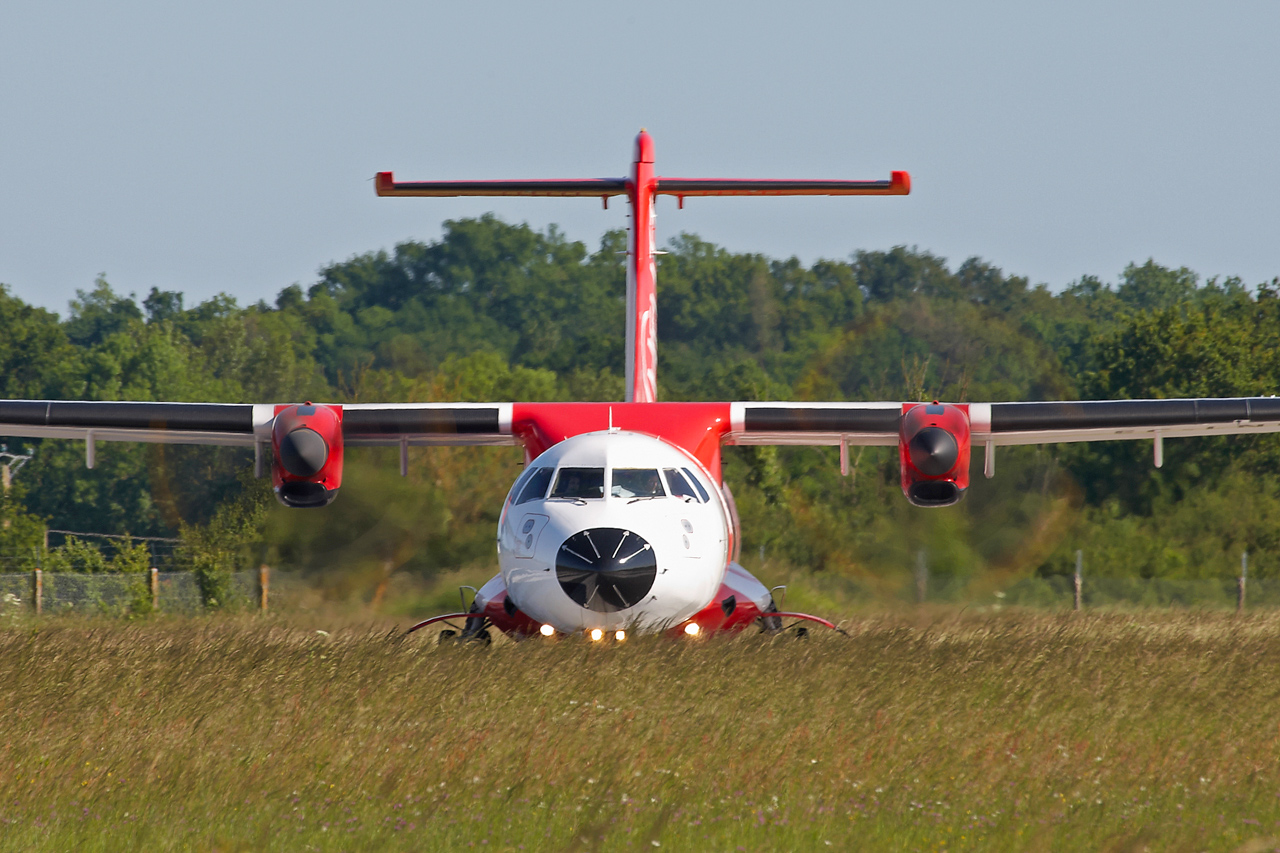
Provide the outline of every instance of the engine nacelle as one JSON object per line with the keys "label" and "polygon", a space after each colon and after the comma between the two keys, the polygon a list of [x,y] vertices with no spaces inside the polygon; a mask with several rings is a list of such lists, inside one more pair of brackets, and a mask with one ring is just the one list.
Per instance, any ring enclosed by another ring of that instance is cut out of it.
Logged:
{"label": "engine nacelle", "polygon": [[922,507],[937,507],[953,505],[963,499],[969,485],[970,443],[970,427],[967,406],[934,403],[926,404],[904,404],[900,422],[899,445],[902,490],[911,504]]}
{"label": "engine nacelle", "polygon": [[278,406],[272,426],[272,446],[273,452],[272,477],[275,494],[281,503],[290,507],[324,507],[334,500],[341,485],[343,462],[342,406],[307,405]]}

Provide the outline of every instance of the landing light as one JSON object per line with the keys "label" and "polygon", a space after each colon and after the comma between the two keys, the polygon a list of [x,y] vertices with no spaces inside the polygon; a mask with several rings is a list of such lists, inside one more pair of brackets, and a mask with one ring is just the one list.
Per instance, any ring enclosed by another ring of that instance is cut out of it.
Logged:
{"label": "landing light", "polygon": [[552,625],[548,624],[543,624],[539,630],[542,635],[546,637],[552,637],[555,633],[555,629]]}
{"label": "landing light", "polygon": [[603,630],[598,628],[590,630],[589,636],[592,641],[599,641],[603,638],[604,634]]}
{"label": "landing light", "polygon": [[694,622],[691,622],[685,625],[684,632],[690,636],[695,636],[699,634],[700,628],[698,624]]}
{"label": "landing light", "polygon": [[615,640],[620,642],[626,640],[626,634],[624,630],[619,630],[615,632]]}

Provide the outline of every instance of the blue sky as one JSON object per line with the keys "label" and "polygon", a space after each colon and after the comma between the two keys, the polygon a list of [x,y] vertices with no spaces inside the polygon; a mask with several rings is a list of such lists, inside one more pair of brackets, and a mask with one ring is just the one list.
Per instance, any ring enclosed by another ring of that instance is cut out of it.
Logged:
{"label": "blue sky", "polygon": [[144,295],[152,286],[185,291],[190,303],[224,290],[244,302],[269,299],[291,282],[309,283],[327,262],[408,239],[434,239],[446,220],[493,211],[540,228],[552,223],[593,247],[605,230],[625,224],[625,204],[603,211],[593,200],[376,199],[369,178],[387,168],[405,179],[617,176],[626,172],[634,133],[643,125],[655,135],[658,173],[671,176],[884,178],[892,168],[913,173],[913,195],[888,199],[709,199],[658,203],[660,241],[686,230],[736,250],[812,260],[905,243],[959,262],[973,254],[1056,289],[1087,273],[1114,281],[1126,263],[1147,259],[1255,283],[1280,275],[1280,4],[1102,3],[495,3],[258,3],[180,4],[118,0],[113,3],[6,3],[0,16],[0,276],[19,297],[57,310],[102,271],[118,290]]}

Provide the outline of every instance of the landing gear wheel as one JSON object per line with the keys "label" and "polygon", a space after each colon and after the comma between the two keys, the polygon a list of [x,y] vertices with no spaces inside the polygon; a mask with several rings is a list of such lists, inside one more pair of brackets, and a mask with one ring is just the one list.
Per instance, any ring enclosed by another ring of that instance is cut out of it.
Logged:
{"label": "landing gear wheel", "polygon": [[487,629],[483,629],[468,639],[484,646],[489,646],[493,642],[489,632]]}
{"label": "landing gear wheel", "polygon": [[455,640],[457,636],[457,631],[448,629],[446,629],[441,631],[438,637],[438,644],[442,645],[448,642]]}
{"label": "landing gear wheel", "polygon": [[807,640],[809,637],[809,632],[807,627],[801,626],[796,628],[795,635],[796,639],[803,640]]}

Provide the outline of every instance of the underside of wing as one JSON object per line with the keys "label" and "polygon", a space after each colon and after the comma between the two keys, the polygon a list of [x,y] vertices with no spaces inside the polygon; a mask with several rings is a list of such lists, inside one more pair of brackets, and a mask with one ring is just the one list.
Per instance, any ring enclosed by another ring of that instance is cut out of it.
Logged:
{"label": "underside of wing", "polygon": [[[1171,437],[1269,433],[1280,431],[1280,398],[1270,397],[1139,400],[1024,402],[956,404],[967,413],[973,443],[991,443],[998,446]],[[899,438],[899,425],[905,408],[918,404],[897,402],[805,403],[731,403],[732,426],[725,443],[739,445],[895,445]]]}
{"label": "underside of wing", "polygon": [[82,439],[180,444],[251,446],[255,439],[255,430],[269,424],[274,407],[243,404],[28,400],[0,400],[0,435],[16,437]]}
{"label": "underside of wing", "polygon": [[1163,441],[1165,437],[1254,434],[1280,432],[1280,399],[1273,397],[958,404],[885,402],[855,403],[730,403],[731,425],[724,442],[739,445],[839,445],[841,473],[850,473],[849,446],[898,446],[902,490],[910,502],[921,507],[951,506],[963,499],[969,485],[971,449],[976,445],[985,448],[983,471],[988,478],[995,475],[995,446],[1135,439],[1153,439],[1155,466],[1163,465]]}
{"label": "underside of wing", "polygon": [[1280,398],[1273,397],[1201,398],[1147,400],[1029,402],[988,404],[989,414],[986,429],[982,429],[970,406],[975,441],[990,441],[997,445],[1012,445],[1170,437],[1269,433],[1280,431]]}

